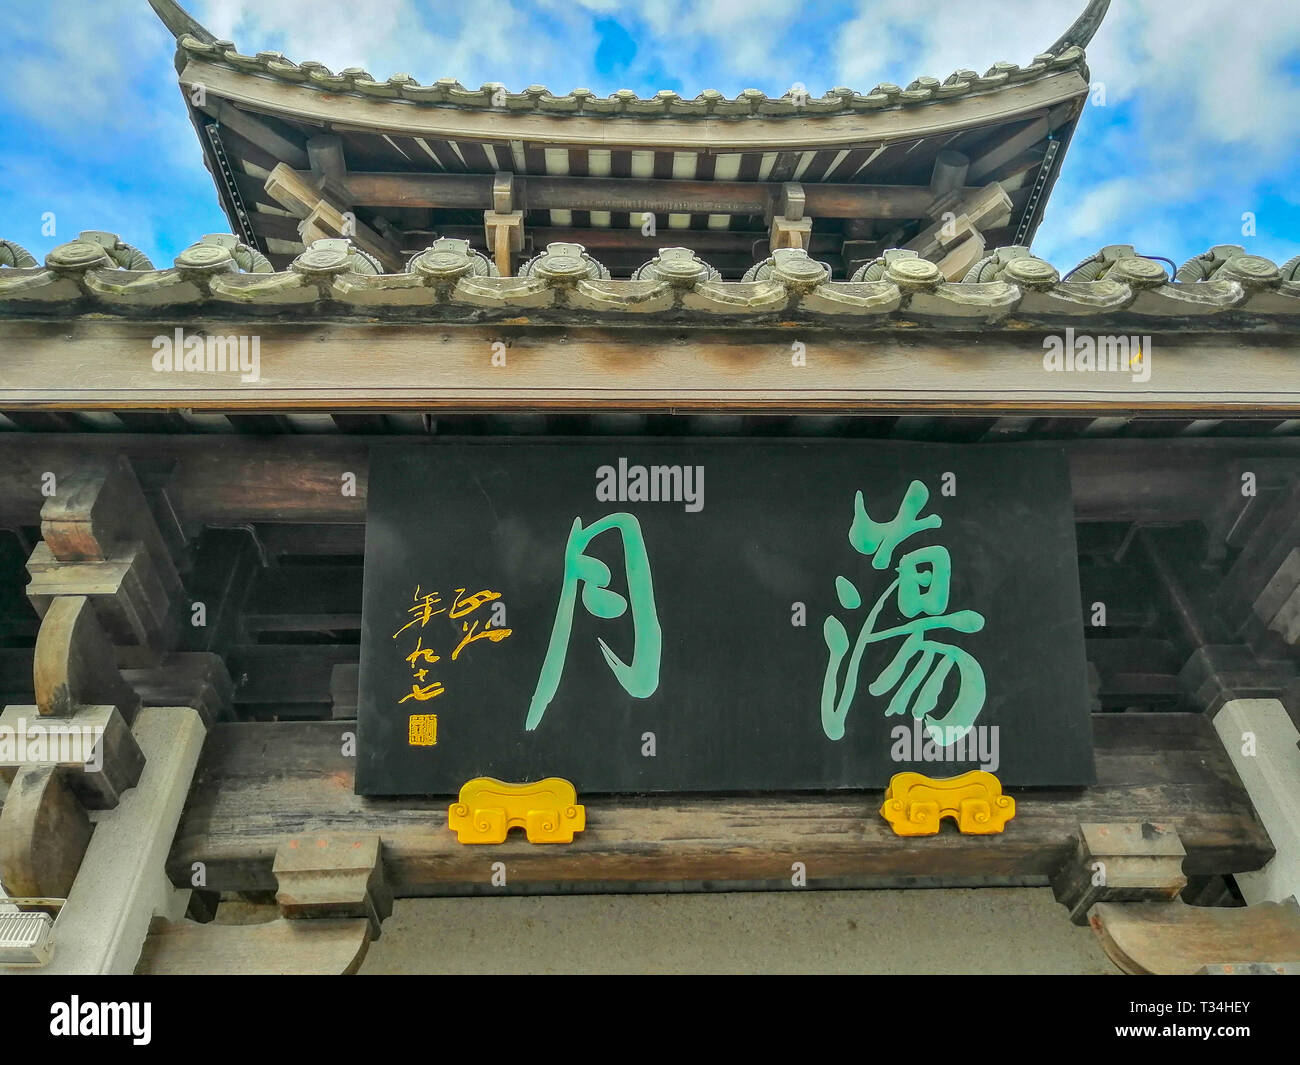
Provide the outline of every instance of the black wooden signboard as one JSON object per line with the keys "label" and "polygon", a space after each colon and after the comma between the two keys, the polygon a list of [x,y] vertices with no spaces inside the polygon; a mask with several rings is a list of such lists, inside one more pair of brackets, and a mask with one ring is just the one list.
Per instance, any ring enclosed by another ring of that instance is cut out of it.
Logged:
{"label": "black wooden signboard", "polygon": [[561,775],[584,793],[878,788],[905,769],[941,777],[985,767],[1009,785],[1081,785],[1093,782],[1080,595],[1067,463],[1060,449],[874,442],[599,442],[457,443],[373,448],[369,485],[356,789],[363,794],[452,794],[477,775],[519,782]]}

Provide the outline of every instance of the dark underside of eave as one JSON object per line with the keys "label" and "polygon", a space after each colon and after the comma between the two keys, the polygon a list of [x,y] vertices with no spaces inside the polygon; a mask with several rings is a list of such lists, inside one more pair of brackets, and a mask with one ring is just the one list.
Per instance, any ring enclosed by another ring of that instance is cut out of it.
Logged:
{"label": "dark underside of eave", "polygon": [[[714,180],[720,157],[741,155],[738,172],[720,179],[744,182],[820,184],[928,186],[939,151],[956,151],[973,156],[1032,124],[1039,116],[1030,115],[922,138],[893,141],[878,155],[873,146],[782,151],[769,171],[762,173],[764,150],[700,154],[684,168],[680,151],[636,149],[638,170],[647,155],[653,155],[651,180]],[[618,277],[627,277],[665,245],[688,247],[731,280],[770,254],[768,220],[760,215],[733,215],[721,229],[707,212],[655,213],[654,238],[642,238],[643,215],[626,212],[595,212],[576,206],[571,210],[525,210],[523,260],[559,240],[583,245]],[[565,151],[565,176],[632,179],[634,149],[611,148],[607,173],[588,164],[588,149],[526,143],[522,153],[511,152],[504,141],[494,145],[468,139],[416,139],[368,132],[334,131],[301,121],[258,113],[258,119],[292,142],[304,144],[309,136],[331,133],[341,139],[349,171],[403,174],[492,174],[504,170],[522,177],[556,173],[546,160],[546,149]],[[185,99],[232,231],[268,256],[277,269],[284,269],[295,256],[277,241],[300,246],[298,224],[266,190],[262,178],[244,172],[244,162],[270,172],[281,160],[191,104]],[[1043,138],[977,182],[982,186],[998,180],[1007,190],[1014,208],[1007,224],[983,232],[987,249],[1032,242],[1082,111],[1078,108]],[[888,247],[901,247],[934,221],[928,217],[862,220],[813,217],[810,255],[831,266],[834,278],[844,278]],[[375,229],[378,215],[397,229],[401,251],[408,257],[442,236],[467,239],[477,251],[487,252],[482,210],[359,206],[357,220]],[[857,241],[850,260],[845,255],[844,241]]]}

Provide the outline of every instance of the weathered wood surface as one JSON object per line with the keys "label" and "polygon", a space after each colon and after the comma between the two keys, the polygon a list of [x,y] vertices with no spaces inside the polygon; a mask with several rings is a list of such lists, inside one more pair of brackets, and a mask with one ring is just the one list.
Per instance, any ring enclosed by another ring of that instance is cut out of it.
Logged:
{"label": "weathered wood surface", "polygon": [[[244,383],[237,373],[159,373],[148,357],[154,338],[172,331],[168,323],[123,321],[0,321],[0,342],[26,353],[24,359],[7,366],[0,388],[0,407],[18,410],[172,409],[501,410],[576,409],[696,410],[936,412],[986,414],[1138,411],[1201,416],[1300,412],[1300,389],[1295,384],[1296,340],[1287,334],[1238,333],[1231,336],[1232,360],[1224,360],[1224,336],[1171,330],[1169,322],[1092,327],[1120,333],[1152,333],[1161,368],[1144,384],[1121,372],[1050,373],[1043,370],[1044,337],[1057,331],[1043,327],[964,334],[899,329],[860,334],[799,323],[792,328],[618,329],[591,326],[461,325],[252,322],[241,317],[192,323],[220,336],[256,332],[260,345],[260,379]],[[493,364],[493,343],[506,344],[507,367]],[[806,345],[806,364],[792,365],[793,341]]]}
{"label": "weathered wood surface", "polygon": [[1091,910],[1090,922],[1108,956],[1127,973],[1141,975],[1192,975],[1209,966],[1267,965],[1280,972],[1289,964],[1300,963],[1300,908],[1294,903],[1261,903],[1245,907],[1194,907],[1176,901],[1165,903],[1100,903]]}
{"label": "weathered wood surface", "polygon": [[[537,846],[513,839],[503,846],[461,846],[447,827],[448,798],[364,799],[353,794],[354,759],[343,754],[344,738],[354,727],[341,721],[220,725],[211,733],[167,867],[174,883],[187,883],[193,861],[205,862],[209,888],[217,890],[275,890],[272,864],[278,847],[289,838],[325,833],[378,834],[382,841],[386,877],[396,896],[485,893],[790,887],[793,862],[804,862],[810,885],[826,887],[1044,882],[1075,854],[1080,822],[1153,821],[1176,829],[1187,851],[1186,874],[1209,874],[1259,868],[1273,850],[1211,726],[1198,714],[1093,715],[1099,785],[1082,791],[1019,791],[1016,818],[999,837],[963,836],[950,832],[919,840],[896,837],[877,813],[880,793],[643,799],[586,797],[589,827],[571,846]],[[490,887],[491,863],[506,862],[508,885]]]}
{"label": "weathered wood surface", "polygon": [[[177,435],[2,433],[0,437],[0,525],[15,526],[34,524],[45,500],[41,494],[42,474],[49,470],[62,477],[80,468],[93,456],[125,454],[143,468],[154,466],[180,521],[187,526],[255,523],[365,523],[369,447],[381,442],[392,444],[396,438],[355,436],[250,438]],[[1078,440],[1029,442],[1028,446],[1064,447],[1070,460],[1072,491],[1077,521],[1179,521],[1207,518],[1222,506],[1222,485],[1259,460],[1271,458],[1300,465],[1300,439],[1189,438],[1184,440]],[[419,446],[439,446],[437,437],[405,436],[399,442]],[[343,494],[343,474],[355,474],[356,495]]]}
{"label": "weathered wood surface", "polygon": [[[760,145],[767,149],[810,149],[914,140],[926,136],[1024,118],[1086,94],[1089,86],[1079,71],[1072,70],[1010,86],[994,92],[959,97],[934,107],[902,108],[819,117],[815,123],[754,115],[739,123],[726,118],[662,117],[651,122],[599,117],[571,116],[559,122],[553,115],[435,107],[394,106],[387,100],[368,99],[358,95],[325,93],[189,58],[179,78],[186,96],[201,84],[208,95],[259,111],[268,111],[330,128],[335,131],[387,132],[407,136],[482,140],[493,144],[512,138],[547,144],[599,148],[638,148],[719,151],[751,150]],[[307,165],[304,151],[292,165]]]}
{"label": "weathered wood surface", "polygon": [[[648,212],[709,213],[760,216],[771,211],[784,186],[779,182],[756,182],[520,175],[514,177],[516,207],[526,211],[566,209]],[[465,174],[367,172],[352,171],[345,177],[354,205],[491,210],[493,175]],[[805,211],[810,216],[828,218],[917,218],[925,215],[936,197],[928,186],[811,183],[805,186]],[[977,185],[964,189],[965,196],[981,192]],[[298,172],[299,180],[311,181],[311,173]]]}
{"label": "weathered wood surface", "polygon": [[[68,718],[51,718],[40,715],[36,706],[11,704],[0,711],[0,729],[16,737],[37,728],[40,747],[32,742],[19,753],[26,757],[0,758],[0,779],[11,780],[23,767],[54,763],[62,770],[68,788],[87,810],[107,810],[117,807],[124,792],[137,785],[146,759],[121,713],[114,706],[82,706]],[[80,730],[80,734],[71,735],[66,731],[62,740],[55,739],[59,728]]]}
{"label": "weathered wood surface", "polygon": [[140,705],[140,698],[122,678],[118,670],[113,648],[87,596],[65,595],[54,598],[46,612],[36,641],[33,669],[36,702],[41,714],[67,716],[79,706],[112,704],[117,707],[129,725]]}
{"label": "weathered wood surface", "polygon": [[57,561],[52,556],[48,544],[43,541],[36,544],[26,566],[32,578],[27,588],[28,598],[36,611],[43,617],[55,597],[82,595],[89,598],[113,644],[137,647],[144,650],[162,648],[171,636],[170,615],[171,603],[155,572],[150,553],[140,544],[134,544],[103,561]]}
{"label": "weathered wood surface", "polygon": [[1189,883],[1182,869],[1186,854],[1176,832],[1163,825],[1146,823],[1081,824],[1078,854],[1054,875],[1052,884],[1057,901],[1068,907],[1073,924],[1086,924],[1088,911],[1096,902],[1166,901],[1177,896]]}
{"label": "weathered wood surface", "polygon": [[91,838],[92,828],[84,809],[67,785],[63,770],[49,764],[20,768],[10,785],[0,812],[0,875],[8,892],[20,897],[65,898],[70,891]]}
{"label": "weathered wood surface", "polygon": [[300,921],[283,919],[250,925],[201,924],[191,921],[154,921],[136,968],[137,975],[351,975],[360,967],[369,944],[369,923],[364,919],[339,919]]}
{"label": "weathered wood surface", "polygon": [[369,922],[373,939],[379,938],[381,924],[392,912],[392,895],[385,881],[379,836],[372,834],[358,837],[325,834],[286,840],[277,851],[272,869],[278,884],[276,899],[282,916],[288,919],[321,919],[363,918]]}
{"label": "weathered wood surface", "polygon": [[121,454],[102,454],[97,462],[84,453],[81,462],[56,473],[55,495],[44,501],[41,511],[41,532],[51,558],[63,562],[100,562],[112,559],[138,541],[147,550],[152,567],[148,583],[161,585],[160,596],[165,599],[178,593],[181,586],[171,554],[154,518],[131,465]]}

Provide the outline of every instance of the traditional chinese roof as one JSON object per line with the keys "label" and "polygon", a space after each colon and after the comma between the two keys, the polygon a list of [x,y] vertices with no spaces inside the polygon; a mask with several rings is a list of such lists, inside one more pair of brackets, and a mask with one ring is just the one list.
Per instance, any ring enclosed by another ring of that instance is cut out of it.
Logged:
{"label": "traditional chinese roof", "polygon": [[[141,253],[109,232],[89,232],[48,252],[43,266],[0,267],[0,318],[116,317],[182,321],[210,315],[241,318],[465,322],[594,322],[657,324],[726,321],[752,325],[803,320],[864,328],[936,327],[965,330],[1077,326],[1094,330],[1108,324],[1164,329],[1296,331],[1300,326],[1300,255],[1280,267],[1237,246],[1217,246],[1175,270],[1129,246],[1108,246],[1064,275],[1021,245],[1000,249],[974,265],[960,282],[948,282],[935,264],[906,249],[892,249],[859,269],[850,281],[833,281],[830,268],[801,249],[781,249],[751,266],[743,280],[729,282],[687,248],[663,247],[628,279],[612,279],[608,270],[580,245],[556,243],[522,264],[516,277],[500,277],[493,262],[461,240],[443,238],[413,257],[403,273],[382,273],[378,262],[343,239],[320,239],[279,272],[262,255],[230,234],[209,235],[180,254],[170,268],[155,269]],[[15,244],[0,241],[0,257],[35,264],[35,259]]]}
{"label": "traditional chinese roof", "polygon": [[[654,215],[654,231],[713,260],[725,277],[738,278],[760,252],[799,242],[844,279],[888,247],[909,245],[956,277],[990,248],[1030,243],[1086,98],[1089,77],[1083,53],[1109,2],[1094,0],[1067,33],[1027,64],[999,63],[985,71],[959,70],[945,78],[919,77],[906,86],[879,84],[866,93],[838,87],[816,98],[797,87],[776,98],[749,88],[733,98],[710,89],[689,100],[667,90],[645,99],[625,89],[603,97],[583,88],[559,94],[537,85],[513,92],[497,82],[471,89],[448,77],[424,85],[402,72],[383,79],[357,67],[335,73],[316,61],[293,62],[277,52],[246,53],[206,31],[172,0],[149,0],[177,40],[177,65],[182,91],[233,231],[282,267],[317,237],[343,235],[338,218],[351,219],[356,242],[393,270],[437,237],[461,238],[488,252],[492,233],[484,214],[520,215],[510,251],[523,259],[554,242],[582,243],[625,277],[654,245],[642,237],[646,215]],[[927,236],[938,218],[956,217],[958,229],[939,242]]]}

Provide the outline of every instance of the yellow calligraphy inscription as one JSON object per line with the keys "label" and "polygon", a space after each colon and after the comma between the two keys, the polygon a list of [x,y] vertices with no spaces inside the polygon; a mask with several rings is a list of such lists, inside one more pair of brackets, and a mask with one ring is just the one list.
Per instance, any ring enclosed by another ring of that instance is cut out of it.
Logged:
{"label": "yellow calligraphy inscription", "polygon": [[457,619],[467,614],[471,613],[483,604],[500,598],[500,593],[486,589],[461,598],[466,588],[458,588],[456,597],[448,616],[452,619]]}
{"label": "yellow calligraphy inscription", "polygon": [[413,746],[434,746],[437,742],[437,714],[423,714],[409,716],[408,745]]}
{"label": "yellow calligraphy inscription", "polygon": [[1009,796],[1003,795],[1001,783],[993,774],[979,769],[951,778],[937,779],[913,772],[896,773],[891,779],[880,813],[899,836],[912,836],[936,834],[944,817],[956,819],[960,832],[968,834],[991,834],[1004,832],[1005,824],[1015,816],[1015,801]]}
{"label": "yellow calligraphy inscription", "polygon": [[[457,588],[450,608],[436,606],[443,601],[439,592],[422,593],[421,586],[417,584],[412,597],[412,605],[405,610],[411,619],[392,636],[395,640],[414,625],[423,630],[434,616],[445,613],[450,621],[464,618],[484,605],[501,598],[501,593],[485,588],[467,596],[465,587]],[[398,701],[399,705],[411,700],[424,703],[445,693],[442,681],[429,680],[429,667],[443,659],[433,648],[423,647],[423,634],[418,634],[415,648],[404,658],[411,670],[411,690]],[[513,634],[510,628],[491,628],[491,621],[480,628],[481,619],[460,621],[462,636],[450,657],[453,662],[470,643],[483,639],[497,643]],[[413,738],[410,745],[417,745]]]}
{"label": "yellow calligraphy inscription", "polygon": [[482,630],[478,629],[478,623],[476,619],[472,624],[462,623],[462,631],[466,633],[450,657],[455,662],[461,651],[469,644],[477,640],[486,638],[495,644],[513,634],[510,628],[494,629],[486,628]]}
{"label": "yellow calligraphy inscription", "polygon": [[413,682],[411,692],[399,700],[399,705],[411,699],[419,701],[427,701],[444,693],[445,689],[440,682],[435,681],[423,686]]}
{"label": "yellow calligraphy inscription", "polygon": [[444,612],[445,608],[433,609],[434,604],[442,601],[437,592],[421,595],[419,586],[417,584],[413,598],[414,605],[407,609],[407,613],[413,615],[412,620],[400,628],[397,633],[393,633],[393,640],[413,625],[419,624],[422,629],[434,615]]}

